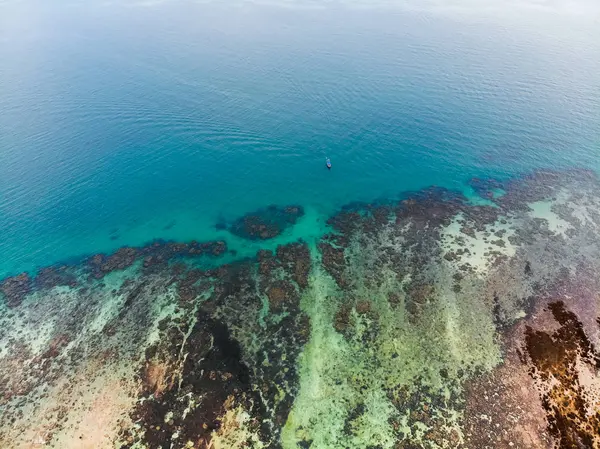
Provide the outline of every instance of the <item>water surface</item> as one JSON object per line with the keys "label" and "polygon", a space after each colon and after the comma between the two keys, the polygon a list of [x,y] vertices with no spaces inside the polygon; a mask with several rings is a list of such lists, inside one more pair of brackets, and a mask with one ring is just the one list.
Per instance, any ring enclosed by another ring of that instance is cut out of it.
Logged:
{"label": "water surface", "polygon": [[[573,166],[596,167],[600,132],[599,34],[588,20],[535,15],[506,19],[394,8],[287,8],[256,4],[219,5],[170,2],[151,4],[25,4],[5,4],[0,36],[0,273],[15,273],[71,258],[161,238],[181,240],[231,238],[214,230],[217,220],[229,220],[269,204],[300,204],[313,213],[301,233],[316,235],[322,230],[316,221],[350,201],[367,201],[434,184],[465,191],[465,181],[474,176],[508,177],[534,169]],[[334,170],[324,170],[325,156],[333,158]]]}

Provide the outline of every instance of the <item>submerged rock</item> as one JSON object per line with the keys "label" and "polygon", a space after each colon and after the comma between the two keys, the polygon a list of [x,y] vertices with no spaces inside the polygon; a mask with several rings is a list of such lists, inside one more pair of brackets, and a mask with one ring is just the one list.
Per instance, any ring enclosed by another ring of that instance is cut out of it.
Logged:
{"label": "submerged rock", "polygon": [[35,277],[34,281],[36,289],[51,289],[60,286],[66,286],[75,287],[77,284],[77,275],[74,269],[66,265],[61,266],[42,268]]}
{"label": "submerged rock", "polygon": [[0,292],[3,294],[6,305],[10,308],[18,307],[22,303],[24,299],[32,290],[32,283],[31,279],[27,273],[22,273],[20,275],[8,278],[0,283]]}
{"label": "submerged rock", "polygon": [[264,240],[271,239],[279,235],[288,228],[296,223],[298,219],[304,215],[304,209],[300,206],[289,206],[285,207],[271,206],[270,207],[252,212],[234,221],[229,228],[230,232],[240,237],[251,240]]}
{"label": "submerged rock", "polygon": [[166,266],[166,264],[174,259],[181,258],[193,258],[202,256],[219,257],[223,255],[227,250],[227,244],[223,241],[219,241],[200,243],[195,241],[187,242],[178,242],[156,241],[146,246],[137,248],[131,247],[124,247],[109,255],[99,254],[90,257],[87,261],[87,268],[95,279],[101,279],[107,274],[116,271],[123,270],[130,267],[138,260],[142,260],[143,266],[147,272],[155,271],[156,266]]}

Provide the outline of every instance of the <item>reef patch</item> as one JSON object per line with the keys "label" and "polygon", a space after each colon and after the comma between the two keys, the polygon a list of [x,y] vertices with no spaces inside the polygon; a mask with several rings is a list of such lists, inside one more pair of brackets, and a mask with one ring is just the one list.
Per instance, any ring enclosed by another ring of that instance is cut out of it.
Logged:
{"label": "reef patch", "polygon": [[304,210],[302,206],[294,205],[282,207],[273,205],[266,208],[257,210],[241,217],[234,221],[229,227],[229,231],[233,234],[248,240],[267,240],[276,237],[288,228],[294,225],[304,214]]}
{"label": "reef patch", "polygon": [[171,260],[184,257],[193,258],[203,256],[219,257],[227,251],[227,247],[225,241],[220,241],[200,243],[195,241],[185,243],[161,241],[155,241],[148,245],[140,248],[132,247],[124,247],[109,255],[99,254],[93,256],[88,259],[86,264],[89,271],[94,278],[99,279],[111,272],[125,269],[132,266],[136,260],[143,259],[144,268],[149,268],[155,265],[165,264]]}
{"label": "reef patch", "polygon": [[32,281],[27,273],[22,273],[20,275],[8,278],[0,283],[0,292],[3,294],[6,305],[11,308],[18,307],[23,301],[26,295],[32,291]]}

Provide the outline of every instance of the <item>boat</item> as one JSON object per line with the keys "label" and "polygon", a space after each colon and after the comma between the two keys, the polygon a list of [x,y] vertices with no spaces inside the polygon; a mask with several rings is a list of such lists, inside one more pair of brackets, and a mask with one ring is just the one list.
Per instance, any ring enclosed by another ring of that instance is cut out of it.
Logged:
{"label": "boat", "polygon": [[328,169],[331,169],[331,162],[329,158],[326,158],[326,165]]}

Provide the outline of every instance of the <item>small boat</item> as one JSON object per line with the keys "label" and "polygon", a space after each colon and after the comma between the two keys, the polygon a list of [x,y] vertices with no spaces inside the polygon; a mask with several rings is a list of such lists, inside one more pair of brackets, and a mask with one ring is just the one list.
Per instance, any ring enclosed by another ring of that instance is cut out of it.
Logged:
{"label": "small boat", "polygon": [[331,162],[329,158],[326,158],[326,165],[328,169],[331,169]]}

